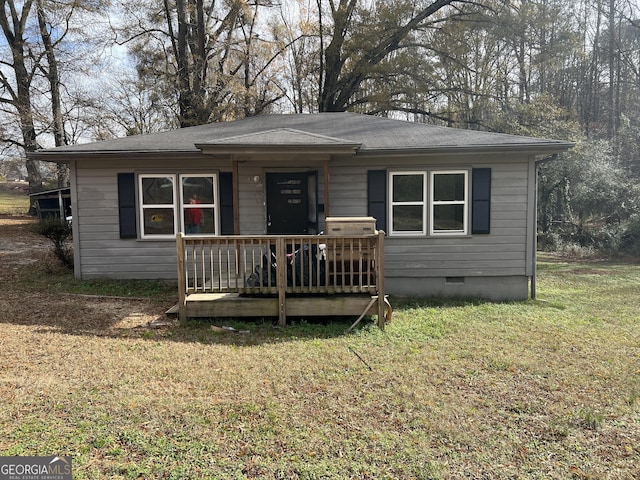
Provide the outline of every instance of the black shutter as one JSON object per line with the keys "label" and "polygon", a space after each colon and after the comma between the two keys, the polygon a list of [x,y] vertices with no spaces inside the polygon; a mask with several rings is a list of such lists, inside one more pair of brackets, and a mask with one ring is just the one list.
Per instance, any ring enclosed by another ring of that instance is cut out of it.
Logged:
{"label": "black shutter", "polygon": [[472,234],[490,234],[490,214],[491,184],[491,168],[473,168],[472,173]]}
{"label": "black shutter", "polygon": [[233,174],[230,172],[221,172],[219,175],[219,190],[220,212],[220,217],[221,235],[234,235],[234,220],[233,197]]}
{"label": "black shutter", "polygon": [[367,183],[368,215],[376,218],[376,229],[387,232],[386,224],[387,212],[386,204],[387,196],[387,177],[386,170],[369,170],[368,173]]}
{"label": "black shutter", "polygon": [[117,173],[118,183],[118,202],[119,216],[120,238],[137,238],[136,206],[135,191],[135,173]]}

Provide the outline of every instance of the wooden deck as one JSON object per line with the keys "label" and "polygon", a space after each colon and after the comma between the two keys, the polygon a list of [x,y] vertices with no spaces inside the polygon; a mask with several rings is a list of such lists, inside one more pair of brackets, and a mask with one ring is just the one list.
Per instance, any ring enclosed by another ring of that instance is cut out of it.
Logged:
{"label": "wooden deck", "polygon": [[331,316],[377,314],[379,327],[383,328],[385,321],[385,307],[390,315],[390,306],[385,305],[384,288],[383,252],[384,232],[372,235],[356,236],[224,236],[211,237],[177,235],[179,297],[178,310],[180,319],[192,317],[278,317],[279,324],[284,325],[287,317]]}

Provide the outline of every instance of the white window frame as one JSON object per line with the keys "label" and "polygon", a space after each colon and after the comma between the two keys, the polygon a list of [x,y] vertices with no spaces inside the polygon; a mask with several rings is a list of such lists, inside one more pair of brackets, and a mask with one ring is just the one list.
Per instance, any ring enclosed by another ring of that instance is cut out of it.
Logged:
{"label": "white window frame", "polygon": [[[388,211],[390,235],[399,236],[422,236],[426,235],[427,229],[427,216],[428,204],[426,196],[427,194],[427,171],[412,170],[410,171],[397,171],[389,172],[388,179],[389,184],[388,187],[389,196],[388,201],[389,206]],[[393,202],[393,181],[395,176],[410,176],[422,176],[423,182],[423,197],[420,201],[402,202]],[[409,231],[401,230],[394,230],[394,221],[393,214],[394,206],[422,206],[422,228],[420,231],[416,230]]]}
{"label": "white window frame", "polygon": [[[212,178],[214,189],[214,204],[197,204],[201,208],[213,208],[215,221],[214,230],[215,234],[196,234],[204,236],[217,236],[220,228],[219,187],[219,179],[217,173],[186,173],[182,174],[168,173],[142,173],[137,175],[138,197],[139,229],[141,239],[174,239],[179,231],[185,232],[184,211],[185,202],[182,184],[183,177],[208,177]],[[145,178],[169,178],[172,182],[172,190],[173,204],[145,204],[142,185]],[[172,209],[174,222],[172,234],[149,234],[145,233],[144,222],[144,210],[153,208]]]}
{"label": "white window frame", "polygon": [[[204,236],[218,236],[220,231],[220,218],[218,173],[195,173],[193,174],[180,174],[178,177],[178,182],[180,201],[179,211],[181,232],[186,232],[186,227],[184,215],[184,208],[194,208],[213,209],[214,215],[214,233],[199,233],[193,235]],[[184,199],[183,178],[193,178],[212,178],[213,187],[214,203],[212,204],[201,203],[194,206],[189,204],[189,199]]]}
{"label": "white window frame", "polygon": [[[450,236],[465,236],[469,234],[470,221],[469,217],[470,207],[470,169],[427,169],[423,170],[388,171],[388,207],[387,211],[389,235],[399,237],[406,236],[427,236],[431,237]],[[397,175],[422,175],[424,181],[422,202],[393,202],[393,178]],[[464,174],[464,200],[444,201],[434,201],[434,186],[435,182],[434,176],[444,174]],[[394,230],[393,207],[397,205],[423,205],[423,226],[422,231],[402,231]],[[458,230],[434,230],[434,207],[438,205],[463,205],[463,228]]]}
{"label": "white window frame", "polygon": [[[430,199],[429,212],[430,223],[429,234],[433,236],[450,235],[468,235],[469,215],[469,170],[430,170],[429,182],[430,190],[429,195]],[[461,174],[464,175],[464,200],[438,201],[434,200],[435,188],[435,177],[439,175],[453,175],[457,175]],[[435,230],[434,213],[434,207],[440,205],[463,205],[463,228],[455,230]]]}
{"label": "white window frame", "polygon": [[[145,239],[160,239],[175,238],[177,233],[176,226],[176,221],[178,213],[177,206],[177,176],[174,174],[158,173],[156,174],[138,174],[138,193],[139,203],[138,207],[140,212],[139,219],[139,224],[140,238]],[[167,178],[172,180],[172,192],[173,204],[144,204],[143,180],[147,178]],[[152,209],[154,208],[169,209],[170,207],[173,211],[174,227],[172,234],[145,234],[145,218],[144,214],[146,209]]]}

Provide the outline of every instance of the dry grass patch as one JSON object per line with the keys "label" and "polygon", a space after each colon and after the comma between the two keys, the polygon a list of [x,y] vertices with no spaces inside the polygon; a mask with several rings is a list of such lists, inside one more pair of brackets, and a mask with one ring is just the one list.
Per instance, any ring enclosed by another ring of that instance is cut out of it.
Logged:
{"label": "dry grass patch", "polygon": [[[541,263],[537,302],[501,303],[394,300],[394,320],[383,333],[369,322],[350,334],[343,334],[351,321],[316,324],[303,322],[277,329],[269,322],[215,321],[250,333],[223,333],[211,330],[211,323],[194,321],[161,329],[148,328],[148,319],[159,318],[176,292],[159,284],[149,291],[139,284],[75,284],[66,273],[45,273],[43,261],[32,265],[12,264],[8,274],[16,288],[0,297],[0,311],[12,313],[0,321],[0,455],[68,454],[74,457],[74,478],[271,478],[444,479],[453,478],[628,479],[640,477],[640,332],[636,303],[640,292],[640,267],[631,265],[562,263],[548,259]],[[60,293],[86,293],[92,288],[104,296],[92,299]],[[128,294],[135,298],[128,300],[109,298]]]}

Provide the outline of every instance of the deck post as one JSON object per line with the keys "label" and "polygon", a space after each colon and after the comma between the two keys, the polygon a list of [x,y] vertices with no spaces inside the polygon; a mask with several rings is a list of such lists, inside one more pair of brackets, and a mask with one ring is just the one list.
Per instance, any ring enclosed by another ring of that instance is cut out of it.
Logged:
{"label": "deck post", "polygon": [[286,276],[287,268],[286,245],[285,238],[281,236],[278,236],[276,242],[276,259],[277,271],[276,269],[277,276],[278,306],[278,310],[279,318],[278,323],[281,327],[286,325],[286,296],[287,280]]}
{"label": "deck post", "polygon": [[177,235],[176,240],[178,280],[178,310],[179,308],[178,316],[180,322],[186,320],[186,276],[185,253],[185,249],[184,234],[180,231]]}
{"label": "deck post", "polygon": [[378,235],[376,260],[376,275],[378,291],[378,298],[377,302],[378,310],[378,325],[380,329],[384,330],[385,322],[384,310],[385,308],[385,295],[384,272],[384,241],[385,235],[384,231],[378,231]]}
{"label": "deck post", "polygon": [[[300,316],[369,314],[378,315],[378,325],[382,330],[390,317],[390,306],[385,300],[384,263],[384,231],[376,234],[317,237],[313,236],[271,235],[257,236],[187,236],[181,232],[176,235],[176,261],[178,288],[178,303],[174,309],[181,321],[189,317],[246,316],[266,315],[278,317],[279,326],[287,325],[287,315]],[[243,293],[258,293],[261,298],[245,311],[240,307]],[[310,254],[323,243],[325,244],[324,259]],[[300,256],[290,258],[286,249],[300,249]],[[377,300],[378,309],[372,308]],[[309,249],[309,255],[305,255],[305,248]],[[303,293],[303,297],[290,293]],[[235,303],[229,300],[237,296]],[[321,261],[325,262],[323,271]],[[337,295],[327,297],[328,293]]]}

